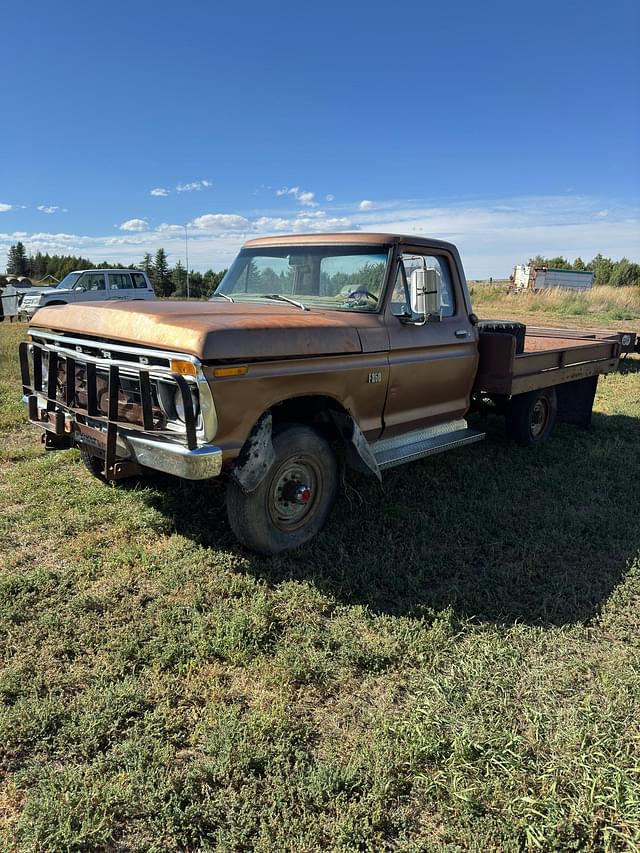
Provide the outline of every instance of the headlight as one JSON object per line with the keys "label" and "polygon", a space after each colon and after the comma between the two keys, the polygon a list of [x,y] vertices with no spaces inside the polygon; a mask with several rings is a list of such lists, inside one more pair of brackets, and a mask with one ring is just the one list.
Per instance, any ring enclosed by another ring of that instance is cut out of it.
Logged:
{"label": "headlight", "polygon": [[41,364],[42,368],[42,385],[43,389],[47,390],[48,376],[49,353],[43,350],[42,355],[42,360]]}
{"label": "headlight", "polygon": [[[175,391],[174,396],[174,404],[176,415],[180,422],[185,423],[185,413],[181,390],[178,386]],[[191,389],[191,393],[193,401],[194,413],[196,420],[199,412],[198,397],[196,389]]]}

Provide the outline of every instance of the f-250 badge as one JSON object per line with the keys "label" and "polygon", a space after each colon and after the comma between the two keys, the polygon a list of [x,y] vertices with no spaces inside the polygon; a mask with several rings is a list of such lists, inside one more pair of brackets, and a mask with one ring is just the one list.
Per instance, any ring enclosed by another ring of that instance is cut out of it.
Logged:
{"label": "f-250 badge", "polygon": [[378,383],[382,381],[382,372],[370,372],[368,375],[368,383]]}

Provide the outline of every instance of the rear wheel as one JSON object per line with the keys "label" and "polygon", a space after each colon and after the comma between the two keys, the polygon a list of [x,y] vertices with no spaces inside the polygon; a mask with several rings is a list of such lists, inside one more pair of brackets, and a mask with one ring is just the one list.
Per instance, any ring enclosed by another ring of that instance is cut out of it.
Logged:
{"label": "rear wheel", "polygon": [[245,493],[235,479],[230,479],[227,492],[227,509],[230,526],[240,542],[254,552],[267,556],[296,548],[310,541],[324,525],[336,498],[338,483],[337,465],[334,453],[326,440],[312,428],[302,425],[291,424],[283,427],[273,436],[274,462],[262,481],[254,491]]}
{"label": "rear wheel", "polygon": [[555,388],[546,388],[514,396],[508,403],[506,417],[507,433],[519,444],[526,447],[540,444],[548,438],[552,431],[556,421],[557,413],[557,398]]}

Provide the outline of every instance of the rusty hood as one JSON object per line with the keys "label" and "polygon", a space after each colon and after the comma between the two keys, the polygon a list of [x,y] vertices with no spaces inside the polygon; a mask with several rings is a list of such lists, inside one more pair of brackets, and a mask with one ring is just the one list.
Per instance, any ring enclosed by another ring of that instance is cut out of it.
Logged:
{"label": "rusty hood", "polygon": [[373,317],[357,313],[333,311],[303,311],[292,305],[276,303],[229,303],[220,299],[213,302],[161,301],[114,304],[110,302],[43,307],[34,316],[31,327],[77,334],[97,339],[135,343],[142,346],[188,353],[206,361],[229,359],[279,358],[362,352],[361,340],[356,327],[361,324],[368,326]]}

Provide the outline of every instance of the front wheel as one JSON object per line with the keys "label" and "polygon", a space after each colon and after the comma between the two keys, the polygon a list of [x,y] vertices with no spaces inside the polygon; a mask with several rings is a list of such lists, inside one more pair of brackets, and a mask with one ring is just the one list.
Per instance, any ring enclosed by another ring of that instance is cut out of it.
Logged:
{"label": "front wheel", "polygon": [[104,475],[104,460],[90,452],[83,444],[78,447],[80,454],[82,463],[89,473],[106,484],[107,481]]}
{"label": "front wheel", "polygon": [[557,398],[555,388],[545,388],[514,396],[507,404],[506,421],[508,435],[519,444],[525,447],[540,444],[549,437],[555,424],[557,415]]}
{"label": "front wheel", "polygon": [[238,540],[247,548],[261,555],[268,556],[299,547],[312,539],[324,525],[335,501],[338,485],[338,475],[336,458],[328,442],[312,428],[304,425],[289,424],[280,429],[273,437],[274,461],[265,477],[254,491],[246,493],[232,477],[227,488],[227,511],[230,525]]}

